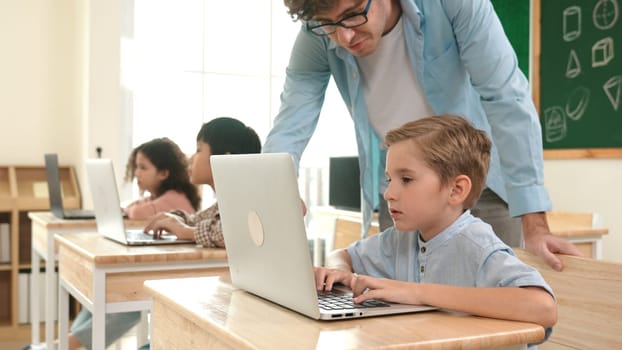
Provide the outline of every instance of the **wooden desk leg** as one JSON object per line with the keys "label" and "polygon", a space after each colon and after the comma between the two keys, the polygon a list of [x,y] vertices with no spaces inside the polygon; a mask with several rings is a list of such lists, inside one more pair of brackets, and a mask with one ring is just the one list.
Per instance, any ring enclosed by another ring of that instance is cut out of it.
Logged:
{"label": "wooden desk leg", "polygon": [[92,291],[93,295],[92,326],[92,350],[105,350],[105,337],[106,331],[105,327],[106,313],[106,299],[105,301],[106,293],[105,272],[101,271],[96,268],[93,273],[93,287]]}
{"label": "wooden desk leg", "polygon": [[68,337],[69,331],[68,327],[69,315],[69,294],[63,285],[62,281],[59,281],[59,294],[58,298],[59,306],[59,350],[68,350]]}
{"label": "wooden desk leg", "polygon": [[40,328],[39,319],[39,273],[40,269],[39,264],[39,256],[33,245],[31,251],[31,263],[30,286],[30,319],[32,336],[31,334],[31,344],[36,347],[40,342],[40,336],[39,332]]}

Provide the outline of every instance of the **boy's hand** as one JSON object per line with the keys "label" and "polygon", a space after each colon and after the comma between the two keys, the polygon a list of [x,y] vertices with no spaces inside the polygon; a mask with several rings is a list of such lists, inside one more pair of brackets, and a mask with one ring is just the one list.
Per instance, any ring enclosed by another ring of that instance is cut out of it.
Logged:
{"label": "boy's hand", "polygon": [[350,285],[352,280],[356,276],[352,272],[345,269],[332,268],[318,267],[314,267],[314,271],[316,284],[316,289],[319,291],[331,291],[335,283],[341,283],[345,285]]}
{"label": "boy's hand", "polygon": [[350,286],[353,292],[354,302],[360,304],[369,299],[381,300],[394,303],[413,304],[421,304],[416,295],[416,284],[381,278],[376,278],[369,276],[353,274]]}

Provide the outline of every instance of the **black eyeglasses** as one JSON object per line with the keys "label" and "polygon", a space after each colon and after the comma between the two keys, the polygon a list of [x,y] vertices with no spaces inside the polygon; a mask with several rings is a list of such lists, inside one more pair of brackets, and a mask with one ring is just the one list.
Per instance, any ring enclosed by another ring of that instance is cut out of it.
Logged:
{"label": "black eyeglasses", "polygon": [[338,26],[345,28],[353,28],[364,24],[368,22],[367,14],[369,10],[372,0],[368,0],[368,2],[363,12],[349,16],[336,23],[323,23],[315,21],[311,21],[307,22],[307,29],[311,31],[315,34],[320,36],[324,36],[332,34],[336,32]]}

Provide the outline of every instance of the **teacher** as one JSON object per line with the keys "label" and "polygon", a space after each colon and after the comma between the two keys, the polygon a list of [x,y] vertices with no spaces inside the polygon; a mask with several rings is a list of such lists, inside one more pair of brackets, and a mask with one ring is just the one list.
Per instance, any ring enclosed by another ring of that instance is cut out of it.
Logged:
{"label": "teacher", "polygon": [[541,129],[537,113],[529,93],[528,82],[518,67],[516,55],[489,0],[284,0],[291,18],[301,21],[302,26],[293,47],[287,69],[280,110],[264,147],[264,152],[288,152],[292,154],[298,167],[301,155],[316,127],[329,80],[333,78],[354,122],[361,172],[363,228],[365,233],[371,222],[373,210],[379,209],[381,230],[391,224],[382,195],[386,186],[384,179],[385,152],[382,148],[382,137],[388,131],[409,121],[433,115],[448,114],[460,115],[470,120],[474,126],[486,132],[493,141],[491,164],[484,193],[472,212],[490,224],[504,242],[513,247],[523,245],[529,251],[539,256],[557,271],[563,268],[562,262],[552,253],[582,255],[573,244],[551,234],[545,214],[552,206],[544,184]]}

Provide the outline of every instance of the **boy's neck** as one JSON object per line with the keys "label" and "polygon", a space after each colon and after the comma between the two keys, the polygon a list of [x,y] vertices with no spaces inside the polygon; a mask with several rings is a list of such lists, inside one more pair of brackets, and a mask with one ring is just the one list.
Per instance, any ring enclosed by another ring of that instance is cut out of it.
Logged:
{"label": "boy's neck", "polygon": [[443,220],[443,224],[440,225],[435,228],[426,231],[419,229],[419,233],[423,241],[427,242],[446,230],[449,227],[467,210],[461,208],[456,211],[452,211],[445,216]]}

